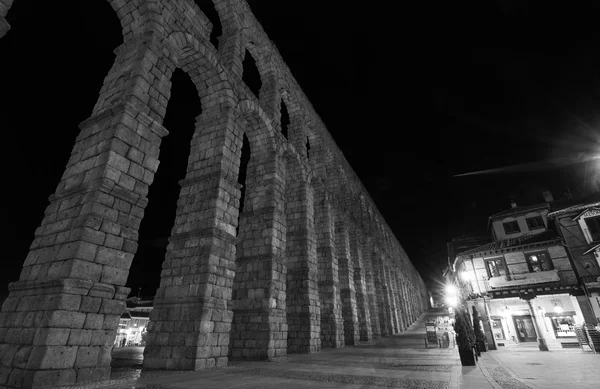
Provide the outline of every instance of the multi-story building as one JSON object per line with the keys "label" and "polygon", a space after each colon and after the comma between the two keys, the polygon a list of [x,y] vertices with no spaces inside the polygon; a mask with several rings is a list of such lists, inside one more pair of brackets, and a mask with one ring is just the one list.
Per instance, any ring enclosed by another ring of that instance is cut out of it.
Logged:
{"label": "multi-story building", "polygon": [[127,309],[121,316],[114,344],[116,347],[133,346],[145,346],[145,333],[146,333],[149,321],[149,315],[153,308],[153,299],[144,300],[134,297],[127,299]]}
{"label": "multi-story building", "polygon": [[459,286],[469,296],[467,300],[469,307],[476,306],[481,314],[483,326],[491,348],[513,345],[537,344],[540,350],[578,346],[574,325],[583,323],[584,317],[577,296],[581,292],[577,277],[560,236],[548,226],[549,203],[518,207],[513,203],[511,208],[491,216],[487,225],[493,241],[457,254],[452,267],[459,280]]}
{"label": "multi-story building", "polygon": [[565,206],[548,214],[548,218],[554,221],[558,231],[565,243],[567,252],[571,259],[578,277],[583,294],[577,296],[586,323],[596,325],[600,324],[600,197],[597,193],[592,196]]}

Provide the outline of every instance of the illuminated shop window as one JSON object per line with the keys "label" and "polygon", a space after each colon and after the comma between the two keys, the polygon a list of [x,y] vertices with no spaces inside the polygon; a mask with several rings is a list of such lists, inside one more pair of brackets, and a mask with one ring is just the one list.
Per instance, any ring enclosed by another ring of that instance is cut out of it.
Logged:
{"label": "illuminated shop window", "polygon": [[492,331],[494,335],[495,339],[501,340],[505,340],[506,339],[502,325],[501,319],[492,319]]}

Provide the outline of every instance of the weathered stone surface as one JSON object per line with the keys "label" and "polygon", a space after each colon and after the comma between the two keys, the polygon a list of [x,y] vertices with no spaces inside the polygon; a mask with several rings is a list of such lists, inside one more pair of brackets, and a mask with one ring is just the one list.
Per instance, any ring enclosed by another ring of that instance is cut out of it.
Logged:
{"label": "weathered stone surface", "polygon": [[33,344],[37,346],[41,346],[45,345],[52,346],[62,346],[67,344],[71,330],[67,328],[38,328],[35,333]]}
{"label": "weathered stone surface", "polygon": [[27,365],[27,369],[34,370],[57,369],[65,369],[72,368],[77,354],[78,347],[74,346],[34,346]]}
{"label": "weathered stone surface", "polygon": [[[0,316],[0,386],[14,388],[64,385],[108,379],[111,349],[129,289],[124,286],[137,248],[138,231],[148,202],[146,195],[159,166],[160,142],[168,132],[162,125],[171,88],[170,78],[176,66],[191,75],[200,96],[202,114],[197,118],[185,177],[182,181],[175,219],[148,328],[144,367],[159,369],[202,369],[225,366],[229,358],[274,359],[293,353],[314,353],[325,347],[342,347],[403,331],[426,307],[423,282],[277,51],[243,0],[215,0],[223,33],[214,48],[205,15],[192,1],[112,2],[126,33],[90,117],[82,123],[71,156],[25,259],[19,281],[11,283]],[[251,90],[244,80],[242,63],[247,48],[260,71],[262,89]],[[245,136],[248,140],[251,157],[247,165],[240,163]],[[9,30],[4,15],[0,15],[0,37]],[[286,108],[289,125],[281,118]]]}

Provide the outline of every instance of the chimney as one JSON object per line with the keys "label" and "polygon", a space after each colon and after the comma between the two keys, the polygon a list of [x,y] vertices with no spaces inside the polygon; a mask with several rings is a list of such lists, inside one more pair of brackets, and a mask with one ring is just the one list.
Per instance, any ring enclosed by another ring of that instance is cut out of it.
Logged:
{"label": "chimney", "polygon": [[517,205],[514,200],[511,200],[511,208],[517,208]]}
{"label": "chimney", "polygon": [[545,202],[550,203],[552,203],[554,200],[552,195],[550,191],[544,191],[542,194],[544,198]]}

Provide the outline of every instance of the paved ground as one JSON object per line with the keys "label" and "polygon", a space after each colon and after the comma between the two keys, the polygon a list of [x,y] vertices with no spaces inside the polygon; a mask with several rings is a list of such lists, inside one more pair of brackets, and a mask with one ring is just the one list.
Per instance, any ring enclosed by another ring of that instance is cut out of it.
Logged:
{"label": "paved ground", "polygon": [[562,351],[542,352],[531,348],[525,349],[513,348],[483,353],[477,365],[472,367],[461,367],[456,349],[425,348],[424,337],[424,321],[437,313],[432,312],[424,316],[405,333],[369,344],[339,349],[324,349],[321,353],[310,355],[291,355],[283,361],[273,362],[250,362],[232,361],[227,368],[193,372],[141,372],[142,347],[116,348],[113,353],[113,372],[110,381],[81,387],[88,389],[174,389],[178,388],[235,389],[261,388],[270,389],[331,388],[340,389],[374,389],[384,387],[394,387],[412,389],[511,389],[566,388],[572,389],[597,388],[600,381],[600,355],[578,349]]}
{"label": "paved ground", "polygon": [[588,348],[585,352],[580,349],[566,350],[562,351],[541,352],[535,349],[504,349],[487,353],[491,358],[482,359],[485,367],[499,383],[512,379],[512,385],[508,388],[558,388],[579,389],[596,388],[600,387],[600,354],[593,354]]}

